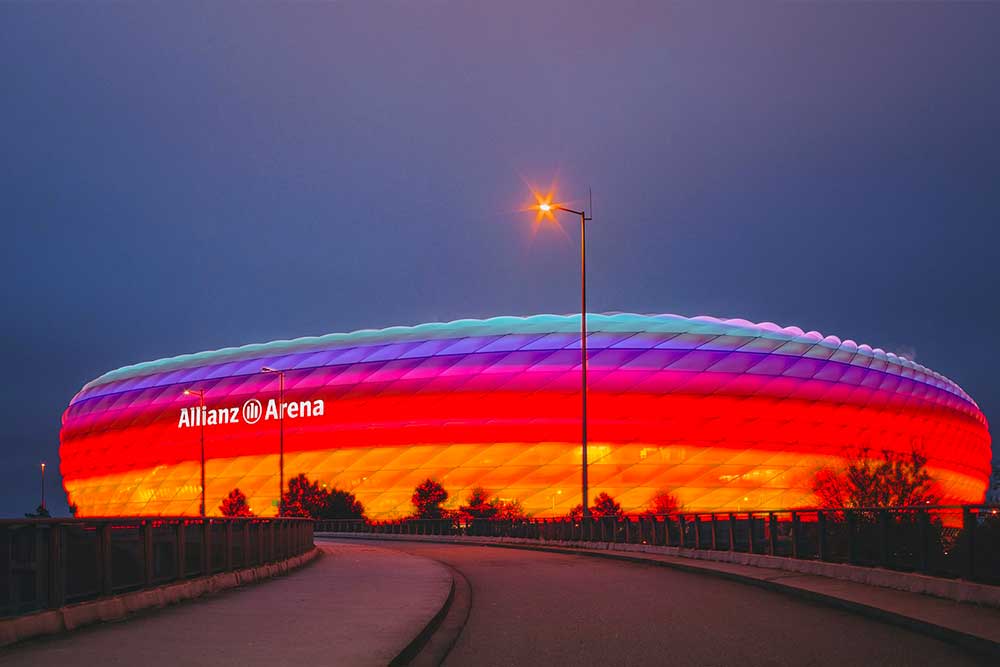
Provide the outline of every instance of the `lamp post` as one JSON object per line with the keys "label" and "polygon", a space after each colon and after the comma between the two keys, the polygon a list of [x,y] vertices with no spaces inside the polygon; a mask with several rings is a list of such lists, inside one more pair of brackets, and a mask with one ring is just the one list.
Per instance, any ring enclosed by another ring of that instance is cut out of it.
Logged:
{"label": "lamp post", "polygon": [[582,461],[582,515],[585,519],[590,517],[590,511],[588,505],[588,457],[587,446],[588,442],[587,429],[587,348],[586,299],[586,222],[593,220],[583,211],[578,211],[545,201],[539,201],[538,208],[542,214],[552,216],[553,211],[560,211],[579,216],[581,236],[581,385],[582,408],[581,429]]}
{"label": "lamp post", "polygon": [[279,381],[279,403],[278,407],[279,421],[279,486],[278,509],[278,517],[282,516],[283,512],[284,474],[284,431],[283,427],[284,419],[284,391],[285,371],[265,366],[261,368],[261,372],[266,373],[274,373],[278,375]]}
{"label": "lamp post", "polygon": [[186,396],[197,395],[199,399],[198,421],[200,422],[200,470],[201,492],[200,515],[203,519],[206,515],[205,474],[205,409],[205,390],[197,390],[185,389],[183,393]]}
{"label": "lamp post", "polygon": [[41,505],[42,510],[45,510],[45,475],[46,463],[42,462],[40,465],[41,469]]}

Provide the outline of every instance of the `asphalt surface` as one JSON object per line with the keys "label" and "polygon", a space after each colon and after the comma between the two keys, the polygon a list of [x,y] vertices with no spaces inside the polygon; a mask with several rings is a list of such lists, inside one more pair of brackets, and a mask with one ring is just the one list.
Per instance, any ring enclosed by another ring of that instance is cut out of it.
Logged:
{"label": "asphalt surface", "polygon": [[322,556],[288,575],[161,609],[147,611],[120,622],[99,624],[60,636],[33,640],[0,650],[0,666],[67,667],[78,665],[138,665],[142,667],[229,666],[305,667],[315,665],[384,666],[396,657],[425,627],[446,602],[452,586],[452,573],[438,562],[370,544],[362,545],[321,542]]}
{"label": "asphalt surface", "polygon": [[377,542],[379,546],[439,560],[464,574],[472,588],[470,617],[444,664],[451,667],[469,665],[741,665],[915,665],[956,666],[988,663],[944,642],[852,614],[747,585],[657,566],[587,557],[494,547]]}

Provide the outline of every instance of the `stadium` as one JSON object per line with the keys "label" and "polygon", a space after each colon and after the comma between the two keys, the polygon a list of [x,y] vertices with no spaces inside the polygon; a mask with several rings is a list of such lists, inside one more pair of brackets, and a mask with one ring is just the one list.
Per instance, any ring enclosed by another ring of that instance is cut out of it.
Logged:
{"label": "stadium", "polygon": [[[242,489],[256,515],[275,515],[279,496],[279,438],[283,438],[285,480],[301,472],[325,485],[352,491],[374,519],[409,515],[412,489],[426,478],[438,479],[451,494],[447,507],[457,507],[476,485],[504,499],[517,499],[533,516],[561,516],[580,502],[580,316],[537,315],[425,324],[248,345],[142,363],[111,371],[83,386],[62,415],[60,463],[66,494],[81,516],[198,515],[201,495],[201,444],[204,437],[206,506],[210,515],[233,488]],[[688,510],[736,511],[813,506],[812,480],[820,468],[841,466],[849,452],[860,447],[900,452],[923,451],[944,504],[982,503],[990,472],[991,446],[986,419],[970,396],[946,377],[893,353],[799,328],[701,316],[611,314],[588,315],[590,496],[606,490],[629,512],[641,512],[660,489],[674,493]]]}

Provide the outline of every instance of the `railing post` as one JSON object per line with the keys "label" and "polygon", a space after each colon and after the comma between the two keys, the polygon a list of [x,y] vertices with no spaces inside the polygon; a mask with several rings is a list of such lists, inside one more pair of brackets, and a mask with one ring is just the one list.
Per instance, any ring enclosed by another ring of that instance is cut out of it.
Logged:
{"label": "railing post", "polygon": [[268,521],[267,539],[268,545],[267,557],[268,562],[274,562],[276,559],[275,520]]}
{"label": "railing post", "polygon": [[888,512],[884,509],[879,509],[878,514],[879,544],[879,561],[881,566],[887,568],[890,566],[890,550],[889,545]]}
{"label": "railing post", "polygon": [[826,521],[826,513],[822,510],[817,511],[817,554],[820,561],[824,561],[828,560]]}
{"label": "railing post", "polygon": [[179,519],[175,529],[176,533],[175,556],[176,559],[175,578],[179,580],[185,578],[186,570],[186,525],[184,519]]}
{"label": "railing post", "polygon": [[[626,516],[622,520],[624,531],[624,543],[627,544],[631,543],[631,522],[630,518]],[[614,532],[615,532],[615,541],[617,541],[617,527]],[[617,522],[617,519],[614,520]]]}
{"label": "railing post", "polygon": [[257,564],[262,566],[266,561],[266,546],[265,542],[266,538],[266,524],[262,521],[256,522],[257,530]]}
{"label": "railing post", "polygon": [[965,543],[966,552],[964,560],[962,564],[962,577],[967,580],[974,580],[975,576],[975,552],[976,542],[975,538],[976,526],[976,518],[973,514],[969,506],[962,507],[963,519],[963,536]]}
{"label": "railing post", "polygon": [[694,521],[695,543],[695,549],[700,551],[701,547],[701,518],[699,514],[695,514]]}
{"label": "railing post", "polygon": [[225,570],[230,572],[233,568],[233,519],[227,519],[225,526]]}
{"label": "railing post", "polygon": [[204,576],[210,575],[212,570],[211,555],[211,520],[207,518],[201,519],[202,535],[201,564],[201,575]]}
{"label": "railing post", "polygon": [[929,569],[929,527],[929,513],[923,509],[918,512],[918,534],[919,546],[918,550],[919,568],[921,572],[927,573]]}
{"label": "railing post", "polygon": [[48,607],[54,609],[63,606],[65,602],[66,580],[66,572],[63,549],[64,541],[64,526],[60,524],[54,524],[50,525],[48,552]]}
{"label": "railing post", "polygon": [[853,511],[849,510],[845,512],[847,536],[848,564],[857,564],[856,541],[856,517]]}
{"label": "railing post", "polygon": [[97,530],[98,562],[100,589],[101,596],[108,596],[112,594],[113,590],[112,553],[111,539],[112,535],[112,527],[110,522],[105,521],[101,523]]}
{"label": "railing post", "polygon": [[755,553],[754,535],[754,520],[752,512],[747,512],[747,542],[748,546],[747,551],[750,555]]}
{"label": "railing post", "polygon": [[799,558],[799,535],[800,531],[799,520],[799,516],[797,512],[793,511],[791,514],[791,530],[792,552],[792,558]]}
{"label": "railing post", "polygon": [[777,552],[777,519],[775,514],[772,512],[768,514],[769,551],[769,555],[775,556]]}
{"label": "railing post", "polygon": [[242,547],[242,556],[241,567],[246,568],[251,565],[250,548],[250,531],[251,525],[249,520],[245,519],[241,521],[242,531],[241,530]]}
{"label": "railing post", "polygon": [[717,550],[717,538],[718,526],[717,517],[714,511],[711,515],[711,528],[712,532],[711,541],[711,550]]}
{"label": "railing post", "polygon": [[685,534],[686,532],[685,520],[683,515],[678,515],[678,548],[685,548],[686,544]]}
{"label": "railing post", "polygon": [[144,586],[147,588],[152,587],[154,567],[153,538],[153,531],[152,520],[146,519],[142,521],[140,529],[143,546],[143,570]]}
{"label": "railing post", "polygon": [[732,552],[736,550],[736,543],[735,520],[734,514],[730,512],[728,515],[728,527],[729,549]]}

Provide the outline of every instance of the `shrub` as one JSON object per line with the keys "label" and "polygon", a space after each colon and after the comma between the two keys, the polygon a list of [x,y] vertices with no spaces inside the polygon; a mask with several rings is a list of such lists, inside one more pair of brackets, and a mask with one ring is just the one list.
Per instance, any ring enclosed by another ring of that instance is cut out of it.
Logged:
{"label": "shrub", "polygon": [[223,516],[228,517],[250,517],[254,516],[252,511],[249,505],[245,494],[238,488],[234,488],[223,501],[219,508]]}
{"label": "shrub", "polygon": [[915,449],[906,455],[886,450],[874,455],[870,449],[863,448],[849,454],[846,468],[838,470],[826,468],[817,471],[813,481],[813,490],[821,506],[835,508],[913,506],[937,503],[939,498],[933,481],[926,469],[927,457]]}
{"label": "shrub", "polygon": [[318,482],[310,481],[305,474],[300,474],[288,481],[288,489],[282,497],[282,516],[305,517],[316,519],[364,519],[364,509],[353,493],[335,488],[328,490],[319,486]]}
{"label": "shrub", "polygon": [[428,478],[414,489],[411,501],[415,509],[415,517],[422,519],[438,519],[445,515],[440,505],[448,499],[449,494],[440,483]]}
{"label": "shrub", "polygon": [[663,516],[676,514],[683,508],[676,495],[662,488],[654,494],[650,500],[646,514],[654,516]]}

